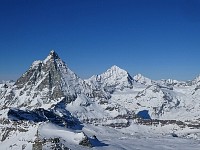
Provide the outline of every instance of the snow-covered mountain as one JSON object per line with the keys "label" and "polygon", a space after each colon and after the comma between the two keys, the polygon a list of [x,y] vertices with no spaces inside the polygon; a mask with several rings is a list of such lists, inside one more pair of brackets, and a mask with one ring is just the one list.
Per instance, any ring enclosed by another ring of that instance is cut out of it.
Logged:
{"label": "snow-covered mountain", "polygon": [[[168,79],[155,81],[138,74],[132,77],[128,72],[114,65],[110,69],[99,75],[95,75],[88,79],[84,80],[82,79],[72,71],[69,68],[53,49],[44,60],[35,61],[25,73],[15,82],[9,81],[10,82],[3,81],[0,85],[0,140],[0,149],[32,149],[32,147],[41,147],[41,141],[43,144],[43,149],[50,149],[52,146],[52,140],[58,144],[56,148],[63,147],[63,148],[85,149],[77,145],[89,146],[96,145],[105,146],[106,144],[99,141],[96,136],[88,137],[93,133],[98,134],[97,131],[105,129],[111,134],[117,132],[116,136],[130,133],[140,128],[146,131],[138,131],[137,137],[139,133],[146,134],[157,129],[156,134],[162,135],[170,134],[176,128],[177,133],[186,137],[190,132],[191,134],[195,131],[196,137],[200,138],[200,134],[196,131],[200,126],[200,76],[191,81],[180,81]],[[110,129],[106,127],[121,128],[118,130]],[[162,130],[162,125],[171,131]],[[65,136],[64,133],[71,135],[71,138]],[[17,137],[19,136],[25,137],[22,139]],[[184,129],[183,133],[179,132]],[[46,132],[52,131],[51,134]],[[12,141],[16,141],[13,145]],[[94,125],[99,127],[91,126]]]}
{"label": "snow-covered mountain", "polygon": [[102,98],[100,97],[106,98],[106,93],[101,91],[96,94],[96,89],[93,88],[80,78],[72,71],[68,68],[64,62],[58,56],[55,51],[51,51],[45,60],[41,61],[35,61],[31,66],[28,71],[27,71],[17,80],[12,88],[7,90],[7,92],[3,94],[5,96],[1,99],[2,107],[4,103],[4,105],[12,107],[21,107],[38,108],[42,107],[43,108],[47,108],[56,103],[64,99],[69,103],[75,100],[78,94],[83,94],[89,97],[97,97]]}
{"label": "snow-covered mountain", "polygon": [[134,76],[133,79],[138,83],[140,83],[146,85],[152,85],[153,83],[152,84],[153,81],[152,80],[148,78],[143,76],[144,75],[138,74]]}
{"label": "snow-covered mountain", "polygon": [[89,82],[98,88],[101,87],[106,91],[110,93],[114,92],[116,90],[123,90],[125,88],[132,88],[133,86],[132,87],[133,82],[133,78],[130,76],[128,72],[122,69],[115,65],[113,66],[105,72],[100,75],[94,75],[89,79],[85,81]]}

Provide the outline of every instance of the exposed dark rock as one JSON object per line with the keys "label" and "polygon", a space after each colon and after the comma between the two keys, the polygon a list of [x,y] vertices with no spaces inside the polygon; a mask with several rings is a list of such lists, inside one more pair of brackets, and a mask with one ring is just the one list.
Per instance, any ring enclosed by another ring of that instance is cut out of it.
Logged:
{"label": "exposed dark rock", "polygon": [[174,133],[170,134],[173,136],[171,137],[178,137],[178,135]]}
{"label": "exposed dark rock", "polygon": [[107,126],[115,128],[125,128],[130,126],[130,123],[128,122],[124,123],[112,123],[104,125],[105,126]]}
{"label": "exposed dark rock", "polygon": [[101,105],[103,105],[108,104],[108,100],[100,100],[99,103]]}
{"label": "exposed dark rock", "polygon": [[90,147],[92,147],[92,145],[88,137],[84,134],[85,136],[79,143],[79,145]]}
{"label": "exposed dark rock", "polygon": [[[65,98],[66,104],[68,104],[76,100],[79,94],[85,94],[88,98],[105,99],[109,99],[110,95],[103,90],[104,89],[94,87],[90,85],[86,82],[80,78],[66,66],[65,62],[60,59],[58,55],[55,51],[51,51],[45,60],[41,61],[35,61],[31,66],[15,83],[13,87],[10,91],[10,93],[7,93],[5,99],[5,105],[9,107],[13,107],[13,106],[30,108],[32,107],[36,108],[40,108],[44,104],[49,104],[53,101],[54,102],[59,102],[61,98]],[[25,98],[24,99],[24,103],[21,103],[21,97]],[[82,105],[86,107],[90,104]],[[19,92],[21,94],[16,94]],[[32,103],[33,99],[35,101]]]}
{"label": "exposed dark rock", "polygon": [[106,110],[112,111],[116,108],[115,107],[111,107],[109,106],[104,109]]}
{"label": "exposed dark rock", "polygon": [[6,128],[3,134],[2,133],[2,137],[1,141],[4,141],[9,135],[9,133],[13,130],[9,128]]}
{"label": "exposed dark rock", "polygon": [[43,145],[42,147],[42,142],[39,141],[35,141],[32,146],[32,150],[42,150],[42,149]]}
{"label": "exposed dark rock", "polygon": [[73,126],[77,123],[76,122],[73,117],[68,114],[68,116],[66,115],[64,115],[61,117],[57,115],[52,111],[54,110],[46,110],[42,108],[38,108],[40,109],[35,109],[31,111],[27,111],[16,109],[10,109],[8,112],[8,118],[14,121],[23,120],[31,121],[36,122],[41,122],[48,121],[60,126]]}
{"label": "exposed dark rock", "polygon": [[3,85],[4,88],[8,88],[8,85],[6,84]]}

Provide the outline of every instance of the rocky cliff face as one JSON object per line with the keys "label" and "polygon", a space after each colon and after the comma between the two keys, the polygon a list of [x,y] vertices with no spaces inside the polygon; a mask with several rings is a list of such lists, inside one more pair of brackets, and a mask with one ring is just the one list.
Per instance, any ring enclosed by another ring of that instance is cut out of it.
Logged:
{"label": "rocky cliff face", "polygon": [[13,87],[4,94],[5,97],[3,98],[6,106],[28,107],[32,107],[37,108],[42,107],[45,105],[51,105],[56,103],[63,99],[66,99],[66,102],[69,103],[75,100],[78,94],[84,94],[92,98],[105,98],[110,96],[104,92],[89,85],[68,68],[64,62],[60,59],[58,55],[55,51],[51,51],[50,53],[44,61],[35,61],[31,66],[28,71],[23,74],[15,83]]}

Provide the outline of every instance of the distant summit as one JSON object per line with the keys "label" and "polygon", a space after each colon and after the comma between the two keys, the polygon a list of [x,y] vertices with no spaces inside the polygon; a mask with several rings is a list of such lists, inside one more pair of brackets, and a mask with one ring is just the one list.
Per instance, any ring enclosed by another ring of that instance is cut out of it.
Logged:
{"label": "distant summit", "polygon": [[93,76],[89,79],[88,80],[94,84],[103,88],[107,91],[111,93],[118,89],[119,90],[123,90],[125,88],[132,88],[133,79],[129,74],[128,72],[115,65],[113,66],[105,72],[99,75]]}
{"label": "distant summit", "polygon": [[135,82],[143,84],[148,85],[152,85],[152,80],[146,77],[141,74],[138,74],[133,77],[134,81],[137,81]]}

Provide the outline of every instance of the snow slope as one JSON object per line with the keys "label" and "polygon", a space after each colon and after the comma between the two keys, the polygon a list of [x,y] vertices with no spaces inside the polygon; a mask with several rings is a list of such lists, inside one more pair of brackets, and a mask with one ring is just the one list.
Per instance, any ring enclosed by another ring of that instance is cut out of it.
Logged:
{"label": "snow slope", "polygon": [[[36,139],[36,135],[38,131],[42,140],[47,139],[46,150],[53,146],[52,139],[56,141],[61,139],[57,146],[65,146],[72,149],[89,149],[79,144],[80,143],[92,144],[94,149],[166,149],[198,149],[200,136],[199,130],[200,126],[200,76],[190,81],[179,81],[170,79],[155,81],[143,76],[139,74],[133,77],[126,71],[114,65],[110,69],[99,75],[95,75],[86,80],[82,79],[72,71],[68,67],[55,51],[51,51],[49,55],[43,60],[35,61],[25,73],[15,82],[2,82],[0,85],[0,131],[0,149],[31,149]],[[179,138],[171,136],[174,132]],[[146,121],[145,116],[150,119]]]}
{"label": "snow slope", "polygon": [[85,80],[91,84],[95,85],[97,87],[101,87],[106,91],[110,93],[117,89],[123,90],[125,88],[132,88],[132,84],[133,80],[132,78],[127,71],[124,70],[115,65],[113,66],[105,72],[100,75],[95,75],[90,78],[91,79]]}
{"label": "snow slope", "polygon": [[[55,138],[59,138],[60,142],[62,142],[63,146],[67,147],[73,150],[88,150],[86,149],[109,150],[111,149],[116,150],[124,150],[122,149],[130,150],[134,149],[149,150],[161,150],[159,149],[168,150],[187,150],[189,149],[194,150],[198,150],[200,145],[199,141],[200,133],[199,131],[193,131],[187,128],[185,129],[181,129],[177,126],[167,125],[162,127],[158,125],[157,127],[153,126],[148,126],[132,124],[129,128],[118,129],[107,127],[101,126],[97,126],[86,124],[84,124],[82,131],[63,128],[50,123],[30,124],[27,122],[23,127],[26,131],[21,132],[20,127],[15,127],[17,130],[9,134],[9,138],[0,143],[0,149],[11,150],[9,149],[16,150],[21,149],[28,150],[32,150],[32,145],[37,138],[40,140],[45,138],[44,149],[51,149],[52,144],[48,140],[52,140]],[[80,145],[79,144],[87,135],[90,141],[94,146],[91,148]],[[170,133],[175,133],[180,137],[173,137]]]}

